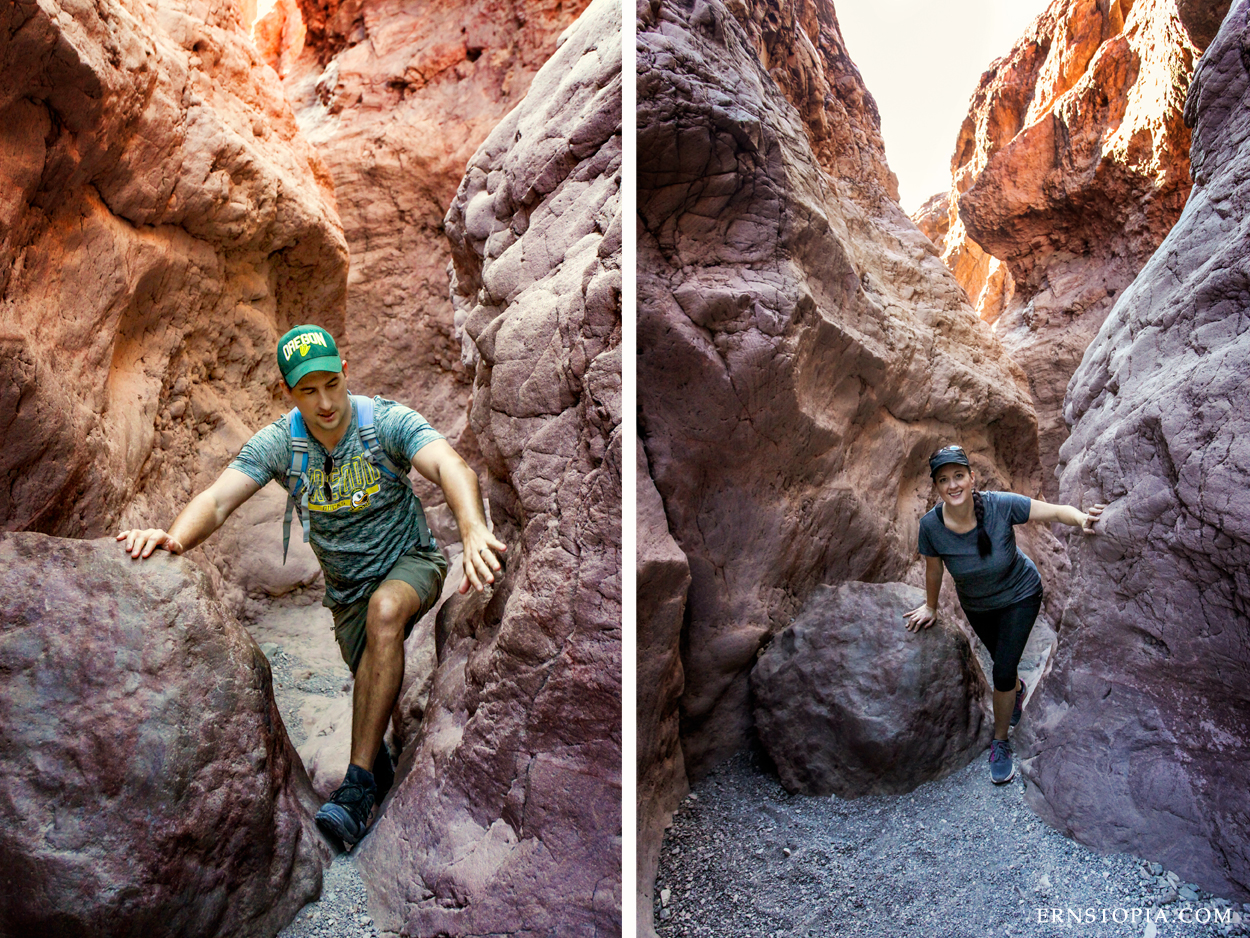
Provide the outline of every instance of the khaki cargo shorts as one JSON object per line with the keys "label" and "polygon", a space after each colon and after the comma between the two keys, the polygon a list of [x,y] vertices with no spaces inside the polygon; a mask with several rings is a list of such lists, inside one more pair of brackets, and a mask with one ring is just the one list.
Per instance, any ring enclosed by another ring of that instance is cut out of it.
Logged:
{"label": "khaki cargo shorts", "polygon": [[343,605],[334,602],[327,597],[323,601],[323,605],[330,609],[333,617],[335,636],[344,660],[354,675],[366,645],[367,635],[366,629],[367,611],[372,595],[381,584],[388,580],[397,580],[407,583],[415,589],[421,601],[420,609],[405,623],[404,638],[408,637],[418,620],[433,608],[439,599],[448,569],[447,560],[439,550],[422,550],[415,546],[398,559],[387,575],[378,581],[367,595],[352,603]]}

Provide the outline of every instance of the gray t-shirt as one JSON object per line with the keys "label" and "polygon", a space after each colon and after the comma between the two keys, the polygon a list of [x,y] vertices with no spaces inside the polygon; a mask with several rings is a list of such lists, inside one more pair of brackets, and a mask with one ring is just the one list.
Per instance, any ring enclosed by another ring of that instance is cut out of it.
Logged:
{"label": "gray t-shirt", "polygon": [[[333,467],[328,476],[330,498],[326,498],[326,450],[309,432],[310,544],[324,572],[328,599],[344,605],[361,598],[420,537],[417,520],[420,503],[406,485],[373,465],[366,457],[353,408],[351,425],[331,454]],[[419,413],[393,401],[374,397],[374,426],[379,444],[399,470],[407,468],[416,452],[429,443],[443,438]],[[287,415],[258,431],[229,465],[263,486],[273,480],[284,486],[293,455]],[[293,518],[291,538],[300,537],[298,521]]]}
{"label": "gray t-shirt", "polygon": [[1008,492],[983,492],[984,524],[993,546],[991,553],[982,559],[978,553],[976,528],[962,535],[950,531],[938,517],[936,506],[921,518],[919,533],[919,552],[925,556],[940,557],[954,580],[961,605],[965,610],[977,612],[999,609],[1030,598],[1042,591],[1041,579],[1035,565],[1016,545],[1013,525],[1027,522],[1032,502],[1028,497]]}

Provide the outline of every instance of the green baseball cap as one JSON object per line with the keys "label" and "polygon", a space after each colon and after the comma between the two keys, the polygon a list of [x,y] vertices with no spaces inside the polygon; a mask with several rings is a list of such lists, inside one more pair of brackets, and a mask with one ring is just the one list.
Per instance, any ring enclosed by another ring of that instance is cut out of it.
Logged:
{"label": "green baseball cap", "polygon": [[279,368],[288,386],[293,388],[306,374],[315,371],[342,372],[342,364],[336,344],[330,333],[318,326],[309,324],[296,326],[283,335],[278,341],[277,356]]}

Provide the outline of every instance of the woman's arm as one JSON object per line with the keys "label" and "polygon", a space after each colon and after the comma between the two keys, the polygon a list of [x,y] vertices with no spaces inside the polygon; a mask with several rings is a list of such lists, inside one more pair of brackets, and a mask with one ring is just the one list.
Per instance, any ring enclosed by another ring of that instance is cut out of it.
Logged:
{"label": "woman's arm", "polygon": [[943,575],[943,563],[939,557],[926,556],[926,604],[916,608],[905,615],[907,631],[914,631],[932,626],[936,620],[936,613]]}
{"label": "woman's arm", "polygon": [[1032,522],[1057,522],[1080,528],[1086,533],[1097,533],[1094,526],[1106,506],[1098,503],[1086,513],[1070,505],[1056,505],[1035,499],[1030,499],[1030,512],[1028,520]]}

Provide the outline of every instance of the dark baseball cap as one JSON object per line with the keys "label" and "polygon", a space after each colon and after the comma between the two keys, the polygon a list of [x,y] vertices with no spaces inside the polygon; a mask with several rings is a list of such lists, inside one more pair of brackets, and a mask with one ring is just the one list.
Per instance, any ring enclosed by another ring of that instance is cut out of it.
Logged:
{"label": "dark baseball cap", "polygon": [[929,462],[931,477],[935,477],[937,472],[940,467],[951,464],[958,464],[971,468],[968,458],[964,449],[957,445],[949,445],[941,448],[931,455]]}
{"label": "dark baseball cap", "polygon": [[291,329],[279,339],[277,350],[278,366],[288,387],[293,387],[308,373],[316,371],[342,372],[342,363],[335,341],[328,331],[316,325],[300,325]]}

